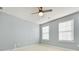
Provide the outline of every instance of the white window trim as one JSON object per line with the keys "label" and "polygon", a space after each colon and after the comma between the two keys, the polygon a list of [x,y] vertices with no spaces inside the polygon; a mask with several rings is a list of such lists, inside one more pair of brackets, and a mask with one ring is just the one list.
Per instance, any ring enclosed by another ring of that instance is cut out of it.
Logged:
{"label": "white window trim", "polygon": [[[72,19],[73,21],[73,26],[72,30],[73,40],[58,40],[61,42],[72,42],[73,44],[74,40],[74,19]],[[59,31],[59,26],[58,28],[58,33]],[[60,22],[60,23],[64,23],[65,21],[64,22]],[[58,35],[59,37],[59,32]],[[59,24],[58,23],[58,25],[59,25]]]}
{"label": "white window trim", "polygon": [[[48,41],[49,39],[49,31],[45,33],[48,33],[48,39],[43,39],[43,34],[46,34],[42,32],[42,40]],[[45,27],[47,26],[44,26],[41,28]],[[50,26],[48,25],[47,25],[48,27]],[[48,31],[50,29],[49,27]],[[43,31],[43,30],[42,29],[42,31]]]}

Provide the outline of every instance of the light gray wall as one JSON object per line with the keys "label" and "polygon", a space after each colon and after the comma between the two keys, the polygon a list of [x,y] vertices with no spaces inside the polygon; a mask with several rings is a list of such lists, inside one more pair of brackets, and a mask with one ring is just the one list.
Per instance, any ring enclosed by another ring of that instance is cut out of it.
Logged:
{"label": "light gray wall", "polygon": [[21,19],[11,15],[5,14],[7,13],[0,12],[0,50],[8,50],[13,49],[19,47],[21,47],[35,43],[38,43],[39,39],[39,25],[31,22],[25,21]]}
{"label": "light gray wall", "polygon": [[[49,37],[49,41],[42,40],[42,36],[41,36],[40,37],[40,41],[41,43],[45,43],[48,44],[62,47],[67,48],[79,50],[79,12],[77,12],[75,13],[70,15],[57,19],[54,20],[40,25],[40,35],[41,35],[41,29],[43,26],[49,25],[50,29]],[[58,26],[59,22],[70,20],[73,19],[74,19],[74,42],[68,42],[64,41],[63,43],[63,41],[59,41],[58,34]]]}

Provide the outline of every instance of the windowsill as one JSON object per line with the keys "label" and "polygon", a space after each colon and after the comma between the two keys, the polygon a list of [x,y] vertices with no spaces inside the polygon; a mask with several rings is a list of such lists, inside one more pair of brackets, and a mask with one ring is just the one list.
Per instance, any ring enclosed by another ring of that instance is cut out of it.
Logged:
{"label": "windowsill", "polygon": [[42,40],[45,41],[50,41],[48,40]]}
{"label": "windowsill", "polygon": [[48,40],[42,40],[45,41],[50,41]]}
{"label": "windowsill", "polygon": [[70,41],[64,40],[59,40],[59,42],[67,42],[74,43],[74,41]]}

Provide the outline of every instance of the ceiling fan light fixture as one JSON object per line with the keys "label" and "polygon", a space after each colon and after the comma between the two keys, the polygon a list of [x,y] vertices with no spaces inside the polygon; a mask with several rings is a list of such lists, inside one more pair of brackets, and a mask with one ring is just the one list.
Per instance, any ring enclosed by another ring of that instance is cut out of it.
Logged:
{"label": "ceiling fan light fixture", "polygon": [[39,12],[39,16],[43,16],[45,14],[43,12]]}

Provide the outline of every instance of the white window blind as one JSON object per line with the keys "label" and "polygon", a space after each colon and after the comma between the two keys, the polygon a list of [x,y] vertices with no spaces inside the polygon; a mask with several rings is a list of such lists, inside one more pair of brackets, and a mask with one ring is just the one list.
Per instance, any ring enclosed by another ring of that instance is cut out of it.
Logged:
{"label": "white window blind", "polygon": [[73,36],[74,38],[74,30],[73,26],[74,28],[73,20],[68,20],[70,21],[64,21],[66,22],[59,23],[59,40],[72,41],[74,40]]}
{"label": "white window blind", "polygon": [[42,39],[45,40],[49,40],[49,26],[46,26],[42,27]]}

